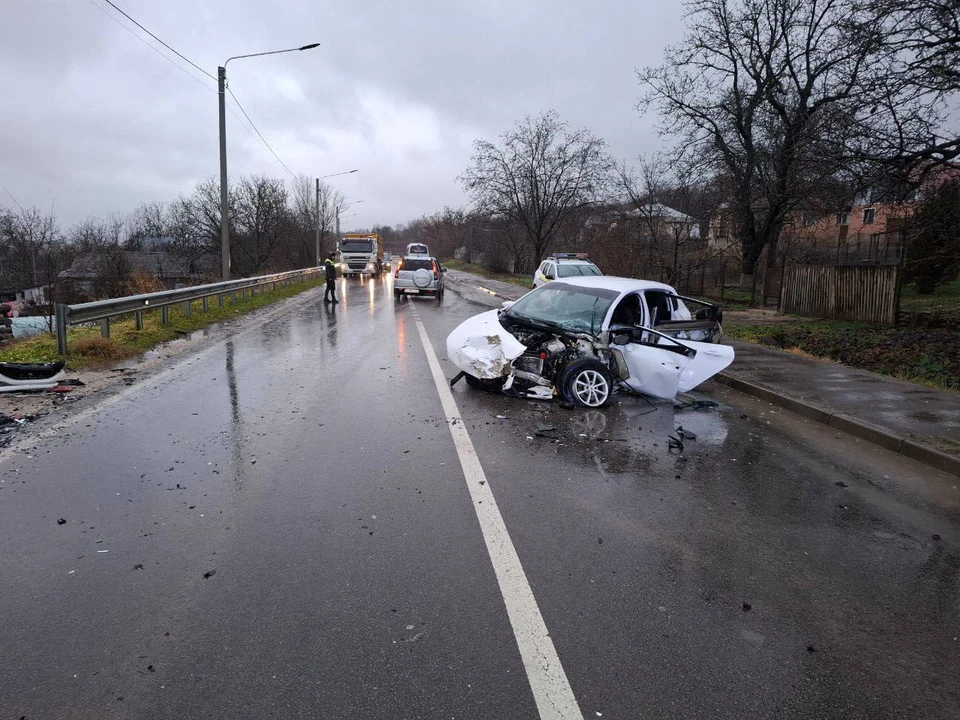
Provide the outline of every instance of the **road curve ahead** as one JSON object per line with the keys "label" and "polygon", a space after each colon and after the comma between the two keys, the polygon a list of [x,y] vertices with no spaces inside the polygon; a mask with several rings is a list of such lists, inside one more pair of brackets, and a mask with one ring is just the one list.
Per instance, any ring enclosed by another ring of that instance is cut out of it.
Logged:
{"label": "road curve ahead", "polygon": [[[441,384],[455,372],[445,358],[444,338],[461,320],[485,309],[469,291],[436,299],[394,300],[389,279],[340,281],[341,305],[324,305],[317,289],[293,300],[269,322],[243,325],[68,420],[47,435],[0,457],[0,718],[492,718],[864,718],[954,718],[960,716],[960,515],[956,480],[717,386],[702,389],[719,406],[682,410],[625,396],[603,411],[566,411],[553,404],[512,399]],[[667,438],[681,425],[688,435],[682,454],[669,450]]]}

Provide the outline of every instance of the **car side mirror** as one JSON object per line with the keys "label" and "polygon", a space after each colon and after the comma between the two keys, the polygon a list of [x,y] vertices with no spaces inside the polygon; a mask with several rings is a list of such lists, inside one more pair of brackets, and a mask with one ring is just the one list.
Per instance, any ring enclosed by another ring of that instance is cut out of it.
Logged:
{"label": "car side mirror", "polygon": [[441,271],[443,273],[447,273],[447,268],[442,268]]}

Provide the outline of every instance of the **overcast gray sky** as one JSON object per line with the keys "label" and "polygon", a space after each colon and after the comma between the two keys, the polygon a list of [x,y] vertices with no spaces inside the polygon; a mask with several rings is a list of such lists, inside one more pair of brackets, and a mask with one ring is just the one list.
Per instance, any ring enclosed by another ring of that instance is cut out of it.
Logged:
{"label": "overcast gray sky", "polygon": [[[494,138],[520,118],[552,107],[573,126],[585,126],[608,141],[615,157],[629,159],[660,146],[649,119],[640,119],[634,107],[639,92],[633,68],[658,62],[663,46],[681,36],[680,3],[675,0],[446,0],[342,0],[338,2],[237,0],[113,0],[119,7],[213,76],[226,57],[321,42],[315,51],[233,61],[228,68],[229,85],[276,153],[296,173],[317,176],[359,167],[360,173],[331,179],[352,200],[364,200],[344,224],[354,227],[407,222],[425,213],[466,203],[455,177],[467,166],[474,138]],[[142,201],[171,200],[219,171],[215,83],[173,56],[198,79],[194,80],[120,26],[155,43],[102,0],[2,0],[0,15],[0,184],[24,205],[54,206],[64,226],[88,216],[129,212]],[[276,160],[227,112],[229,176],[260,172],[290,178]],[[12,205],[9,195],[0,192],[0,205]]]}

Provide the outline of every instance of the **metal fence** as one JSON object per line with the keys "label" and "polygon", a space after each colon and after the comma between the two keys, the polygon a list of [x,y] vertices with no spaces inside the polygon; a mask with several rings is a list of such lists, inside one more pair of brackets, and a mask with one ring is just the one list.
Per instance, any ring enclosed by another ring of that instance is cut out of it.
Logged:
{"label": "metal fence", "polygon": [[803,316],[884,324],[896,324],[898,314],[900,273],[899,267],[886,265],[860,266],[789,265],[786,269],[783,284],[781,304],[781,312]]}
{"label": "metal fence", "polygon": [[323,268],[315,267],[300,270],[171,290],[77,304],[56,304],[55,309],[55,325],[58,354],[67,355],[67,331],[71,325],[100,321],[102,337],[110,338],[110,318],[133,314],[137,330],[143,329],[143,312],[159,309],[162,324],[167,324],[169,306],[183,302],[184,315],[190,316],[192,309],[191,302],[202,300],[202,311],[207,312],[209,298],[216,297],[218,306],[222,306],[224,297],[228,295],[236,296],[238,291],[245,300],[248,292],[253,293],[304,281],[321,273]]}

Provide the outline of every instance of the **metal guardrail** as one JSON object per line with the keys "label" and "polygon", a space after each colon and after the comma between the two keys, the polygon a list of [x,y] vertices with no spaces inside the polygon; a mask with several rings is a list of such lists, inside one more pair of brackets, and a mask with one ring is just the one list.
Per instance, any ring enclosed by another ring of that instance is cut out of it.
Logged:
{"label": "metal guardrail", "polygon": [[184,314],[190,317],[192,301],[201,300],[204,313],[208,308],[208,298],[216,296],[218,306],[222,306],[224,296],[241,292],[244,300],[248,290],[254,295],[257,288],[274,288],[278,285],[288,285],[322,274],[323,268],[315,267],[300,270],[197,286],[70,305],[56,303],[54,320],[57,339],[57,350],[60,355],[67,356],[67,332],[70,326],[100,320],[102,337],[110,338],[110,318],[133,313],[137,330],[143,329],[143,312],[159,308],[161,315],[161,324],[168,324],[168,306],[184,302]]}

